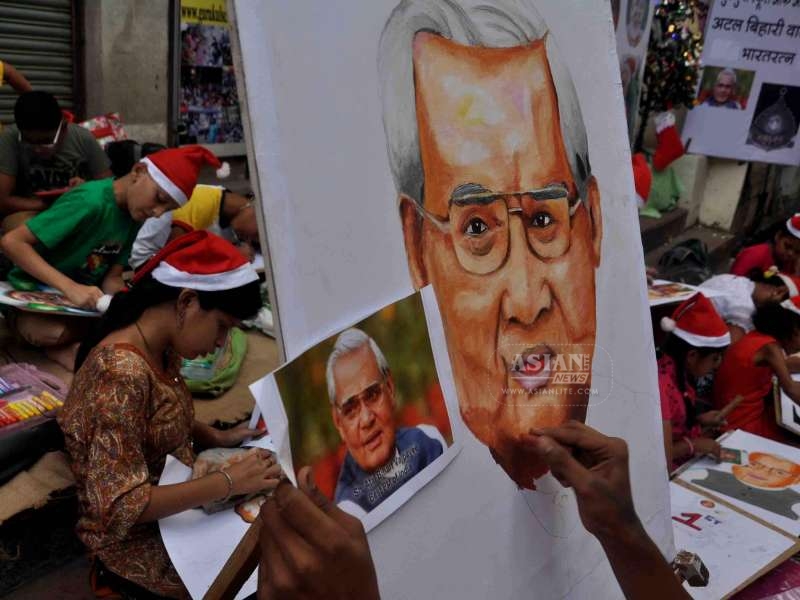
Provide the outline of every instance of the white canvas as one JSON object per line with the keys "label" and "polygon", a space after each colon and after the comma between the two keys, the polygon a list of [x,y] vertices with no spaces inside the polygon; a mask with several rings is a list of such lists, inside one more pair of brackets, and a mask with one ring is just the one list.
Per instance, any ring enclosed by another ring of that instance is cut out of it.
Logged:
{"label": "white canvas", "polygon": [[[253,157],[265,214],[280,333],[289,359],[356,319],[413,291],[398,208],[398,191],[389,165],[378,62],[381,35],[397,2],[382,0],[371,2],[234,2],[242,57]],[[582,321],[596,323],[590,385],[599,391],[584,409],[586,422],[608,434],[623,437],[630,443],[635,504],[647,529],[668,557],[673,552],[654,356],[622,98],[611,16],[606,1],[502,1],[498,4],[525,12],[535,9],[547,27],[547,45],[556,45],[560,54],[559,82],[567,71],[577,91],[602,218],[601,260],[594,274],[596,302],[579,313]],[[447,468],[369,535],[382,591],[388,597],[522,597],[534,590],[543,597],[614,597],[620,593],[599,544],[581,528],[573,497],[548,476],[536,480],[536,490],[520,491],[478,438],[468,430],[460,453]],[[561,112],[568,125],[579,123],[570,112]],[[462,368],[449,351],[448,369]],[[513,294],[527,293],[522,278]],[[530,301],[543,298],[531,288]]]}
{"label": "white canvas", "polygon": [[719,600],[728,597],[743,584],[766,569],[776,566],[774,562],[787,552],[796,547],[797,542],[789,536],[774,530],[704,495],[699,494],[673,482],[670,486],[674,533],[676,548],[697,554],[702,560],[709,572],[709,584],[704,587],[692,587],[684,582],[684,587],[695,600]]}
{"label": "white canvas", "polygon": [[[776,412],[778,420],[778,424],[796,434],[800,435],[800,412],[792,399],[787,395],[783,389],[780,389],[779,404],[779,411]],[[793,374],[792,377],[795,381],[800,381],[800,374]]]}

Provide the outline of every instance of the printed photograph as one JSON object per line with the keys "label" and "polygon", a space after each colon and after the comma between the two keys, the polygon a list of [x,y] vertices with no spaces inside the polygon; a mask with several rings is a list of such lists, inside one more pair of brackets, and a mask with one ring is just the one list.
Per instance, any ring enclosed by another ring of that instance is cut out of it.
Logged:
{"label": "printed photograph", "polygon": [[648,18],[650,10],[650,0],[628,0],[626,12],[626,34],[631,47],[637,47],[642,41],[643,36],[648,24]]}
{"label": "printed photograph", "polygon": [[392,503],[391,498],[427,469],[443,468],[447,461],[437,461],[453,444],[453,435],[435,365],[420,294],[415,294],[383,309],[352,327],[320,343],[277,371],[275,379],[287,418],[294,470],[311,465],[317,486],[342,509],[361,518],[386,502],[386,515],[407,499]]}
{"label": "printed photograph", "polygon": [[61,293],[41,290],[15,290],[9,284],[3,283],[0,286],[0,303],[28,311],[50,313],[55,312],[68,315],[97,317],[99,313],[92,311],[83,310],[72,303]]}
{"label": "printed photograph", "polygon": [[697,97],[697,105],[743,110],[746,108],[755,76],[755,71],[723,67],[705,66]]}
{"label": "printed photograph", "polygon": [[782,84],[763,83],[761,87],[746,143],[766,151],[770,151],[794,147],[800,121],[800,87]]}

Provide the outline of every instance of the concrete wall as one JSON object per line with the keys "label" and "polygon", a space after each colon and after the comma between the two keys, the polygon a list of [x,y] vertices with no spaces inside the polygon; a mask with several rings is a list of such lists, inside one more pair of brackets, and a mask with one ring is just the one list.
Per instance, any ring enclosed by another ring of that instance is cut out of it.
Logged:
{"label": "concrete wall", "polygon": [[168,77],[169,51],[169,0],[84,0],[85,68],[87,116],[119,111],[129,137],[141,142],[167,143],[167,129],[169,82]]}

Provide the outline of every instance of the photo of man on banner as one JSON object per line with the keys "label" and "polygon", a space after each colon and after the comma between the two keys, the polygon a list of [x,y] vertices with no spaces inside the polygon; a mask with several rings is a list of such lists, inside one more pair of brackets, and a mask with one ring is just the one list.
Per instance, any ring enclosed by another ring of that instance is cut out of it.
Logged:
{"label": "photo of man on banner", "polygon": [[[584,421],[589,400],[596,331],[595,272],[600,262],[602,227],[599,187],[591,171],[586,133],[576,90],[543,21],[531,2],[507,0],[476,2],[405,0],[394,9],[381,36],[378,61],[389,162],[395,182],[409,269],[416,289],[432,283],[441,312],[463,421],[517,485],[531,490],[546,470],[522,440],[532,429],[559,425],[571,419]],[[570,377],[562,377],[559,370],[570,370]]]}

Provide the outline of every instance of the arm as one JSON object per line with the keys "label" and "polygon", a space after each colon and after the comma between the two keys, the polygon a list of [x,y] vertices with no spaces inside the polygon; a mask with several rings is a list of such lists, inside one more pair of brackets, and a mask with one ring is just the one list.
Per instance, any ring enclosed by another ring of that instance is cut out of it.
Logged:
{"label": "arm", "polygon": [[125,283],[122,277],[124,269],[123,265],[117,264],[113,264],[106,274],[101,285],[102,290],[107,294],[112,295],[117,293],[125,287]]}
{"label": "arm", "polygon": [[635,512],[630,487],[627,444],[621,439],[607,437],[581,423],[571,421],[564,426],[531,432],[528,442],[550,468],[556,479],[574,490],[582,522],[588,531],[597,537],[603,548],[626,598],[653,598],[661,600],[689,599],[688,595],[657,547],[648,536]]}
{"label": "arm", "polygon": [[3,63],[5,81],[19,94],[31,91],[32,87],[25,77],[16,69],[8,63]]}
{"label": "arm", "polygon": [[224,498],[274,489],[278,484],[281,471],[279,465],[274,462],[268,451],[260,449],[249,456],[225,469],[234,485],[229,486],[228,478],[222,473],[217,471],[188,482],[162,486],[151,486],[149,500],[144,510],[140,515],[137,522],[144,523],[158,520]]}
{"label": "arm", "polygon": [[777,377],[781,387],[786,393],[796,404],[800,404],[800,383],[793,380],[787,365],[787,361],[780,347],[776,344],[771,343],[766,345],[756,353],[755,357],[756,363],[769,366]]}
{"label": "arm", "polygon": [[13,195],[16,184],[16,177],[5,173],[0,173],[0,214],[7,215],[15,212],[26,211],[40,211],[46,209],[48,205],[42,200],[38,198],[30,198]]}
{"label": "arm", "polygon": [[786,358],[786,365],[788,369],[791,373],[800,373],[800,355],[795,354]]}
{"label": "arm", "polygon": [[225,430],[221,430],[196,420],[195,419],[192,431],[192,435],[196,445],[202,448],[233,447],[239,446],[244,440],[252,437],[257,438],[264,434],[265,430],[250,429],[246,422],[240,424],[232,428]]}
{"label": "arm", "polygon": [[34,244],[38,241],[27,225],[21,225],[4,235],[0,241],[0,249],[20,268],[39,281],[57,289],[78,306],[94,309],[99,299],[103,294],[99,288],[78,284],[46,262],[35,249]]}

